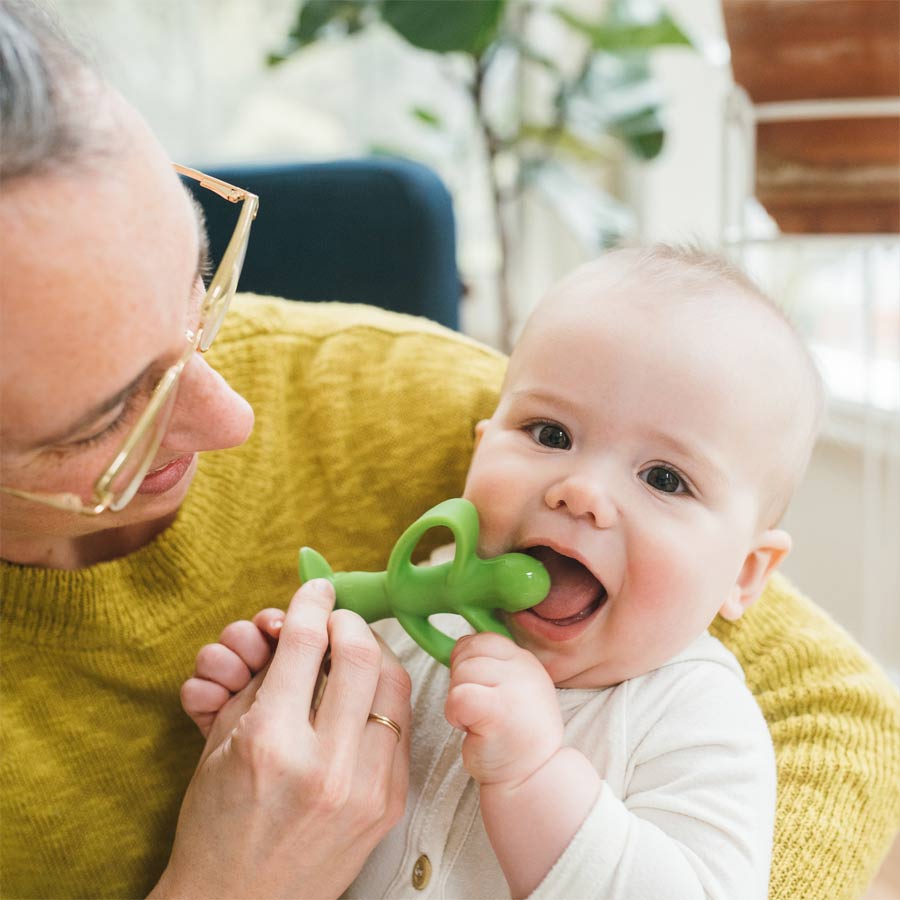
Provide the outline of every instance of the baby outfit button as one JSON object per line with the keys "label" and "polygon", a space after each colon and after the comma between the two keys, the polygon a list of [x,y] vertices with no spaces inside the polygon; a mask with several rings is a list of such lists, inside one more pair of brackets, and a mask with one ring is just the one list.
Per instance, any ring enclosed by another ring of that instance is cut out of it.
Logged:
{"label": "baby outfit button", "polygon": [[427,885],[430,879],[432,868],[429,858],[424,853],[417,858],[412,871],[412,885],[417,890],[423,890]]}

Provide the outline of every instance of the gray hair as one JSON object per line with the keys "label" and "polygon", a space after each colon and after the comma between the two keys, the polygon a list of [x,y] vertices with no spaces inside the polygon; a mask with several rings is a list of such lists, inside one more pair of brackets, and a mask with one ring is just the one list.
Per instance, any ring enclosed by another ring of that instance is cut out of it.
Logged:
{"label": "gray hair", "polygon": [[70,164],[92,155],[97,145],[97,129],[92,123],[95,117],[86,110],[100,86],[86,59],[70,40],[46,9],[31,0],[0,0],[0,182],[52,169],[61,164]]}

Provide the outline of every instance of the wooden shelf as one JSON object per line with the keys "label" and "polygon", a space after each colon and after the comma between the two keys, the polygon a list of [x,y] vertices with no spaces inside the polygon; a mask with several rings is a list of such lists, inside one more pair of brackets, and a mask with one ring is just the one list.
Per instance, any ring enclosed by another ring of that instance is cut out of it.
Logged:
{"label": "wooden shelf", "polygon": [[[900,4],[895,0],[723,0],[722,5],[735,82],[744,87],[754,104],[813,99],[900,97]],[[762,122],[757,129],[757,196],[785,233],[900,233],[900,116],[873,118]]]}

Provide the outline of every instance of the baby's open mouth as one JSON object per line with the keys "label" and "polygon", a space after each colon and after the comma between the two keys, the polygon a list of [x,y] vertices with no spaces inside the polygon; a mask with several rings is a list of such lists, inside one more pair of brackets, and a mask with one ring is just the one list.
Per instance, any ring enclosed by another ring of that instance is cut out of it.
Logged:
{"label": "baby's open mouth", "polygon": [[557,626],[572,625],[588,617],[601,607],[607,598],[607,592],[603,585],[581,562],[545,546],[535,546],[522,551],[540,561],[548,571],[551,581],[550,591],[544,600],[529,610],[534,615]]}

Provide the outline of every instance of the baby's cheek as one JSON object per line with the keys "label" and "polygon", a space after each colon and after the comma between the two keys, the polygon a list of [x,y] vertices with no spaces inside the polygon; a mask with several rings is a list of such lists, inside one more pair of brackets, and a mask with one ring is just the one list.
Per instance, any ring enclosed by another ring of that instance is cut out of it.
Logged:
{"label": "baby's cheek", "polygon": [[510,477],[509,468],[495,463],[480,463],[476,460],[469,472],[463,496],[474,503],[480,515],[484,516],[492,513],[502,507],[510,498],[512,492],[514,479]]}
{"label": "baby's cheek", "polygon": [[719,567],[719,562],[710,558],[710,554],[689,545],[677,547],[663,543],[656,545],[651,553],[630,557],[629,566],[633,580],[629,598],[634,614],[629,623],[636,641],[645,643],[646,665],[651,668],[682,650],[705,630],[723,601],[719,575],[710,569]]}
{"label": "baby's cheek", "polygon": [[681,598],[691,595],[702,581],[702,576],[700,560],[704,555],[676,542],[669,542],[651,539],[640,543],[637,549],[633,543],[629,549],[627,560],[628,572],[633,600],[648,614],[655,615],[663,612],[680,603]]}
{"label": "baby's cheek", "polygon": [[480,467],[477,471],[471,472],[467,481],[463,496],[474,504],[479,514],[481,541],[495,541],[502,538],[515,518],[514,489],[507,474],[496,467]]}

